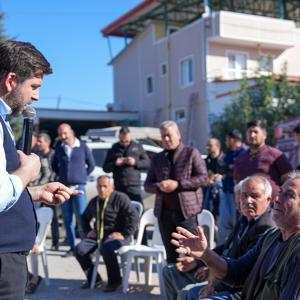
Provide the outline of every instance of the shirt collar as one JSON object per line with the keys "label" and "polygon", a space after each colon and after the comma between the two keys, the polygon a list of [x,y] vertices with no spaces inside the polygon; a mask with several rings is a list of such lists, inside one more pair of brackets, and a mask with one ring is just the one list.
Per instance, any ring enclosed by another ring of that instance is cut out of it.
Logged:
{"label": "shirt collar", "polygon": [[0,114],[3,118],[5,120],[7,115],[10,115],[12,112],[11,108],[5,103],[3,99],[0,99]]}
{"label": "shirt collar", "polygon": [[75,140],[74,144],[70,146],[66,145],[63,143],[62,142],[63,147],[71,148],[80,147],[80,143],[79,139],[75,138]]}

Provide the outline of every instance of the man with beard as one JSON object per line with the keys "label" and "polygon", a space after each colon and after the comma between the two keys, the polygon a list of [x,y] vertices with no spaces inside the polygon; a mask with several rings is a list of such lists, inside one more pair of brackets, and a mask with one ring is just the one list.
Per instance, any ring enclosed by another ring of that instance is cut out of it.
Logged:
{"label": "man with beard", "polygon": [[50,65],[43,55],[30,43],[7,40],[0,42],[0,260],[1,264],[0,273],[0,300],[23,300],[27,278],[27,270],[26,255],[33,247],[36,235],[36,218],[32,201],[41,201],[51,204],[64,203],[70,196],[80,193],[66,187],[62,184],[55,182],[33,187],[27,187],[30,182],[38,177],[40,169],[40,158],[34,154],[26,155],[21,151],[16,151],[14,136],[8,121],[8,116],[19,116],[23,111],[25,106],[39,99],[39,89],[43,80],[43,76],[52,73]]}
{"label": "man with beard", "polygon": [[292,171],[292,167],[284,154],[279,150],[265,144],[267,136],[267,131],[266,122],[263,120],[255,120],[247,123],[247,138],[249,149],[238,156],[234,165],[234,178],[237,182],[251,175],[258,174],[266,177],[272,185],[273,195],[272,193],[273,198],[278,194],[279,188],[286,177],[288,172]]}
{"label": "man with beard", "polygon": [[[282,186],[278,197],[274,198],[272,217],[278,228],[270,230],[244,255],[237,259],[230,259],[219,256],[207,247],[207,241],[201,227],[197,227],[197,235],[194,235],[183,228],[177,226],[177,233],[172,234],[173,238],[172,243],[177,247],[177,252],[189,255],[204,262],[209,269],[219,279],[233,287],[243,287],[241,299],[246,300],[260,299],[267,300],[271,299],[275,300],[296,299],[300,299],[300,283],[299,279],[300,273],[300,172],[294,172],[287,177],[289,177]],[[209,296],[211,297],[201,299],[220,299],[219,297]]]}

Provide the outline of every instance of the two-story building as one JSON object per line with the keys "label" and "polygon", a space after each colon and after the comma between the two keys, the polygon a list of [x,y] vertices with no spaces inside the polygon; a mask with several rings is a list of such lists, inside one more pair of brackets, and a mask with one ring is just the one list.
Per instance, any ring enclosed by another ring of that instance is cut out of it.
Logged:
{"label": "two-story building", "polygon": [[[280,73],[286,64],[287,76],[300,76],[300,31],[295,20],[300,20],[300,6],[299,2],[284,0],[248,1],[246,6],[241,5],[246,1],[229,1],[237,6],[227,5],[227,1],[173,0],[166,1],[146,0],[102,30],[104,37],[120,36],[129,40],[126,47],[109,62],[113,66],[114,96],[114,108],[139,112],[142,125],[156,127],[164,120],[173,119],[179,124],[185,143],[192,144],[204,151],[210,132],[210,124],[213,114],[220,114],[225,106],[232,98],[232,91],[239,88],[241,78],[246,76],[250,80],[258,76],[257,70],[265,74],[269,72]],[[289,17],[293,20],[287,20],[283,17]]]}

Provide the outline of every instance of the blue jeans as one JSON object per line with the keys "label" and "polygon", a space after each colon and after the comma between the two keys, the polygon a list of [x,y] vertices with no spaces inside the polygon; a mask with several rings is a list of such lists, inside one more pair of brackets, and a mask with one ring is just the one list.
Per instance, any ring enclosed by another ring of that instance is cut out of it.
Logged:
{"label": "blue jeans", "polygon": [[204,209],[206,209],[213,213],[214,217],[215,217],[219,216],[219,212],[220,200],[223,196],[223,185],[222,180],[218,180],[208,187],[206,188],[204,196]]}
{"label": "blue jeans", "polygon": [[184,289],[179,295],[178,300],[196,300],[200,299],[213,300],[236,300],[240,299],[241,292],[234,292],[232,293],[228,291],[220,291],[213,295],[199,298],[199,292],[207,285],[203,283],[200,283],[193,286],[187,286],[187,289]]}
{"label": "blue jeans", "polygon": [[237,219],[237,214],[236,207],[235,198],[233,193],[223,193],[220,202],[219,217],[218,236],[217,241],[217,245],[221,245],[225,243],[226,240],[232,231],[236,223]]}
{"label": "blue jeans", "polygon": [[[86,195],[84,194],[82,195],[78,195],[70,197],[70,199],[63,204],[62,205],[62,210],[64,221],[66,232],[66,234],[67,240],[71,250],[74,250],[75,244],[75,226],[73,223],[73,212],[75,213],[78,230],[80,237],[80,238],[84,238],[84,234],[82,228],[81,221],[81,217],[83,213],[86,208]],[[82,191],[85,192],[85,185],[81,184],[79,184],[77,189]]]}

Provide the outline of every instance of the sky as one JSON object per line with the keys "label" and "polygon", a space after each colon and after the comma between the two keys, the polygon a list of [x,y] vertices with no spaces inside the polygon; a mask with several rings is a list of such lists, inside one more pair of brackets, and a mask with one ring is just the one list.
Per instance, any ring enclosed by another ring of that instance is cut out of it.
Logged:
{"label": "sky", "polygon": [[[4,25],[5,33],[8,37],[30,42],[38,48],[50,62],[54,72],[53,74],[45,77],[40,92],[40,101],[33,106],[48,108],[61,108],[106,110],[106,105],[113,102],[113,84],[112,67],[108,65],[110,57],[107,39],[103,37],[100,31],[102,29],[142,1],[143,0],[50,0],[46,1],[36,0],[0,0],[0,11],[5,12]],[[111,41],[113,55],[116,55],[125,44],[124,39],[114,37]]]}

